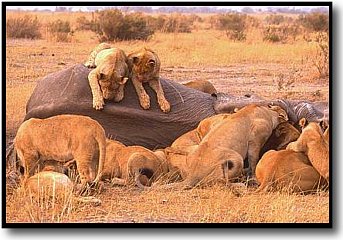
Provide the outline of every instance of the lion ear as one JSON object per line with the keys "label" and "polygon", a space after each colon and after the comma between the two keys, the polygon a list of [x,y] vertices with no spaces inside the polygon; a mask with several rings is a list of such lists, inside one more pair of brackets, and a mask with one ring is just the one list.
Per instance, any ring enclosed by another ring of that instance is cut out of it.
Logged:
{"label": "lion ear", "polygon": [[139,61],[139,57],[137,56],[133,56],[132,59],[133,64],[137,64]]}
{"label": "lion ear", "polygon": [[123,84],[124,84],[128,81],[128,77],[121,77],[121,81],[118,83]]}
{"label": "lion ear", "polygon": [[299,125],[300,125],[302,129],[306,126],[308,122],[306,118],[303,118],[299,120]]}
{"label": "lion ear", "polygon": [[156,65],[156,61],[154,59],[150,59],[147,63],[148,66],[150,66],[154,67]]}

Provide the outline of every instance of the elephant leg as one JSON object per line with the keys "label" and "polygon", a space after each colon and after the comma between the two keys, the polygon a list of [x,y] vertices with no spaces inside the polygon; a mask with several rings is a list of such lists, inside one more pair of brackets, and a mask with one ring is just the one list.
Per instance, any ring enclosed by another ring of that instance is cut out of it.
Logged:
{"label": "elephant leg", "polygon": [[140,106],[141,105],[143,109],[149,109],[150,107],[150,99],[149,95],[146,92],[141,82],[136,79],[133,76],[132,81],[134,86],[140,102]]}
{"label": "elephant leg", "polygon": [[163,89],[159,80],[160,79],[152,79],[154,80],[150,80],[149,83],[150,87],[156,92],[157,96],[158,103],[162,111],[166,113],[170,111],[170,104],[166,99],[164,94]]}

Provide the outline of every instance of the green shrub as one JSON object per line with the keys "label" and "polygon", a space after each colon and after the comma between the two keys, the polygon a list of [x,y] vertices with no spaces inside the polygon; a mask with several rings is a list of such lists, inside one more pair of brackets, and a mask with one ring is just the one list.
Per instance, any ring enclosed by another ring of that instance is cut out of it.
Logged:
{"label": "green shrub", "polygon": [[41,38],[41,36],[40,29],[41,25],[38,20],[37,17],[33,17],[30,15],[26,15],[22,17],[11,18],[6,21],[6,36],[10,38],[23,38],[36,39]]}

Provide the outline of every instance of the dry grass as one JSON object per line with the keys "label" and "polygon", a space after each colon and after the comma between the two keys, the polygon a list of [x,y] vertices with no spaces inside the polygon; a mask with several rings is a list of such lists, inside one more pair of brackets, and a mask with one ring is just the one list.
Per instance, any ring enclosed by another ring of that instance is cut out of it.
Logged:
{"label": "dry grass", "polygon": [[[184,191],[177,191],[155,190],[142,192],[132,187],[105,187],[105,191],[98,196],[103,203],[98,207],[76,202],[70,199],[60,202],[54,202],[50,199],[41,198],[38,202],[33,200],[22,191],[18,190],[11,196],[7,196],[7,222],[13,222],[125,222],[129,223],[152,222],[181,222],[218,223],[222,222],[231,223],[324,223],[329,221],[329,202],[328,193],[320,192],[313,195],[295,195],[287,193],[273,192],[261,194],[255,194],[250,191],[245,191],[242,196],[238,197],[224,186],[219,185]],[[20,207],[21,211],[16,210]]]}
{"label": "dry grass", "polygon": [[[321,192],[310,195],[296,195],[284,193],[267,193],[255,194],[250,191],[245,192],[239,198],[223,186],[217,186],[187,191],[155,191],[141,192],[132,187],[105,187],[105,191],[98,197],[102,200],[102,205],[96,207],[71,201],[61,203],[45,201],[34,202],[19,189],[6,196],[6,222],[228,222],[232,223],[269,222],[329,222],[329,194]],[[162,64],[162,76],[181,82],[188,80],[205,79],[211,81],[219,91],[237,94],[253,92],[267,98],[281,98],[319,100],[328,100],[328,79],[318,79],[310,60],[316,56],[316,47],[314,43],[299,41],[287,44],[271,44],[262,41],[258,31],[248,33],[247,42],[232,42],[227,39],[224,33],[213,30],[204,30],[200,29],[192,33],[166,34],[156,33],[150,41],[126,41],[113,44],[127,52],[146,46],[152,48],[159,54]],[[6,39],[6,144],[13,138],[25,114],[25,105],[38,80],[48,74],[84,61],[97,42],[95,34],[91,32],[76,32],[71,43],[57,43],[45,38],[39,41]],[[49,13],[37,15],[43,21],[52,21],[61,17],[74,23],[80,13],[71,14]]]}

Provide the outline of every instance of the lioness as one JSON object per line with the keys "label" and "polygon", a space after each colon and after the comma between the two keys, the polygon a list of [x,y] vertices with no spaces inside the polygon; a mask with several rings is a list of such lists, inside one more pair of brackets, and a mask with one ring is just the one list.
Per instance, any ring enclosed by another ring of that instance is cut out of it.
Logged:
{"label": "lioness", "polygon": [[[24,122],[19,128],[16,136],[14,140],[14,144],[19,158],[24,168],[24,175],[26,180],[33,175],[38,164],[52,159],[64,163],[75,160],[82,184],[89,183],[93,181],[96,183],[100,181],[104,165],[106,149],[106,144],[105,131],[99,123],[89,117],[76,115],[58,115],[44,119],[40,119],[32,118]],[[99,151],[98,173],[95,172],[96,164],[93,160],[93,156]]]}
{"label": "lioness", "polygon": [[101,200],[91,196],[87,197],[78,197],[73,194],[73,190],[76,188],[74,184],[67,175],[57,172],[48,170],[44,170],[26,179],[23,185],[25,191],[27,191],[31,198],[39,200],[44,199],[50,199],[54,198],[58,200],[63,202],[67,202],[70,200],[74,200],[78,202],[87,203],[91,203],[97,205],[101,204]]}
{"label": "lioness", "polygon": [[115,103],[121,101],[124,97],[124,86],[128,79],[129,73],[129,69],[127,63],[127,58],[125,54],[121,49],[117,48],[113,48],[108,43],[102,43],[93,50],[84,66],[91,67],[96,67],[89,73],[88,78],[93,96],[93,107],[97,110],[101,110],[105,104],[103,99],[107,99],[109,100],[114,99]]}
{"label": "lioness", "polygon": [[295,151],[304,153],[309,159],[314,168],[327,180],[329,180],[329,147],[328,143],[324,138],[321,128],[318,123],[310,122],[303,130],[299,138],[294,142],[290,143],[287,147],[287,149]]}
{"label": "lioness", "polygon": [[169,171],[175,172],[173,174],[179,173],[183,179],[185,179],[189,170],[190,164],[186,159],[188,154],[197,148],[202,139],[210,130],[214,126],[219,123],[231,114],[219,114],[206,118],[200,122],[197,128],[182,135],[173,142],[171,146],[166,148],[165,151],[166,158],[169,166]]}
{"label": "lioness", "polygon": [[143,87],[142,83],[148,82],[151,88],[156,92],[157,96],[158,103],[162,111],[166,113],[170,111],[170,103],[166,100],[161,84],[159,80],[160,64],[160,60],[155,52],[146,48],[144,48],[138,51],[133,52],[128,55],[130,69],[130,73],[132,81],[137,93],[141,105],[143,109],[150,109],[150,98]]}
{"label": "lioness", "polygon": [[206,80],[195,80],[197,81],[192,81],[185,83],[183,83],[183,85],[200,91],[210,94],[214,94],[218,92],[217,91],[211,82],[210,82]]}
{"label": "lioness", "polygon": [[271,134],[273,129],[282,121],[288,121],[286,112],[281,108],[277,106],[271,106],[267,107],[263,106],[250,105],[245,107],[223,120],[212,128],[210,130],[195,149],[188,155],[186,160],[190,165],[186,179],[183,182],[170,185],[170,187],[183,188],[189,188],[193,187],[201,181],[208,177],[212,180],[220,178],[229,179],[240,175],[243,169],[243,159],[248,156],[252,176],[254,177],[256,165],[259,155],[260,149]]}
{"label": "lioness", "polygon": [[271,135],[266,142],[260,152],[260,159],[263,155],[263,154],[270,150],[279,150],[286,149],[287,145],[291,142],[295,141],[299,138],[300,134],[300,133],[293,125],[288,122],[282,122],[274,129]]}
{"label": "lioness", "polygon": [[326,180],[322,178],[313,166],[305,154],[300,152],[295,152],[291,150],[279,150],[281,151],[270,150],[264,154],[258,163],[256,169],[256,176],[260,185],[256,192],[272,189],[285,189],[291,192],[308,192],[315,191],[327,185]]}
{"label": "lioness", "polygon": [[104,168],[103,172],[102,179],[111,179],[112,184],[121,185],[125,185],[129,183],[129,181],[134,179],[138,187],[143,187],[150,184],[160,176],[168,171],[167,166],[161,159],[150,150],[140,146],[126,146],[119,142],[114,140],[106,139],[106,159],[104,164]]}

